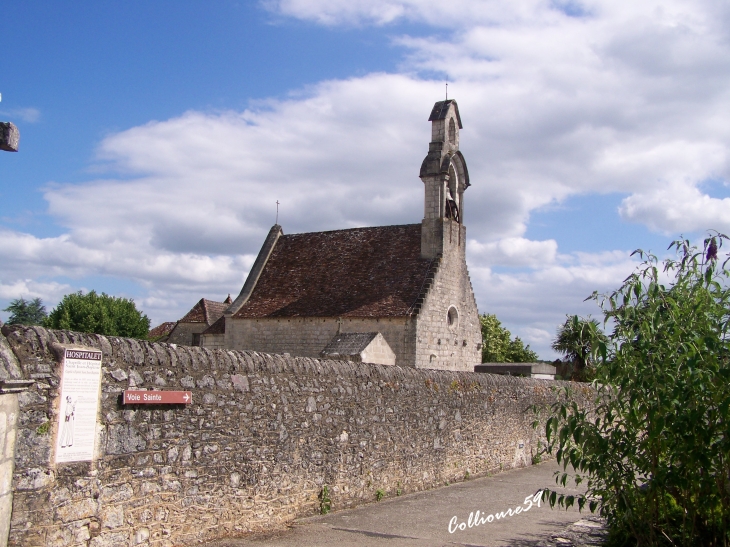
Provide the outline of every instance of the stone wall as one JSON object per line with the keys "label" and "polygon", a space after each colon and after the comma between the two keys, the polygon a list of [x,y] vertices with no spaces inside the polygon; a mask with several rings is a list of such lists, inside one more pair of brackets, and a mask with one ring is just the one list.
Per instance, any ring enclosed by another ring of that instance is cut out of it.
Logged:
{"label": "stone wall", "polygon": [[337,333],[341,325],[342,332],[380,332],[386,340],[396,356],[396,364],[403,366],[412,365],[413,348],[412,339],[412,320],[405,318],[342,318],[309,317],[305,318],[262,318],[258,319],[226,318],[226,346],[234,349],[255,348],[262,352],[282,354],[287,353],[294,355],[316,358]]}
{"label": "stone wall", "polygon": [[[531,404],[542,408],[554,401],[553,382],[486,375],[340,362],[181,346],[26,327],[3,327],[3,332],[24,376],[37,380],[34,387],[19,396],[18,431],[10,546],[174,546],[264,529],[319,511],[318,493],[328,484],[334,510],[374,501],[378,488],[388,496],[432,488],[468,477],[530,464],[539,436],[532,428]],[[102,397],[98,421],[97,459],[93,462],[53,464],[52,448],[56,433],[59,368],[56,346],[60,343],[99,348],[103,353]],[[186,406],[121,406],[121,391],[130,387],[193,391],[193,404]],[[581,405],[590,394],[589,390],[576,395]]]}

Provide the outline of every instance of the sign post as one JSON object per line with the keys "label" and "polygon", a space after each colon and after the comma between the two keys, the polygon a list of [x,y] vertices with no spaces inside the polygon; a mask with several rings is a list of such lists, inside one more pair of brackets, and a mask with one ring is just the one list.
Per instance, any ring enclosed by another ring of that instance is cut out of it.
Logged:
{"label": "sign post", "polygon": [[123,402],[125,405],[134,404],[192,404],[192,392],[188,391],[174,391],[142,390],[125,390],[123,396]]}

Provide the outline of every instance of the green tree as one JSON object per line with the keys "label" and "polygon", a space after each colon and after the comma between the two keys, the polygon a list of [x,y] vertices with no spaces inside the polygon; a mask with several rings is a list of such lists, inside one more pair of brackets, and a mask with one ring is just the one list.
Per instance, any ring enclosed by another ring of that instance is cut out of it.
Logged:
{"label": "green tree", "polygon": [[607,342],[607,338],[600,328],[597,320],[591,318],[585,319],[574,314],[574,316],[568,316],[563,324],[558,328],[556,338],[551,346],[555,351],[564,355],[564,361],[568,367],[569,376],[576,380],[581,380],[593,376],[591,353],[592,345],[597,341]]}
{"label": "green tree", "polygon": [[[546,425],[549,452],[553,453],[566,471],[571,464],[576,481],[587,483],[587,493],[582,496],[565,496],[545,491],[551,505],[587,505],[607,518],[612,542],[617,545],[729,546],[730,542],[730,290],[730,271],[717,263],[717,250],[727,238],[720,234],[708,238],[700,251],[687,241],[676,241],[669,247],[677,252],[676,258],[659,262],[655,256],[637,250],[644,263],[615,292],[601,297],[594,294],[614,328],[607,340],[594,339],[592,347],[598,363],[594,385],[597,391],[594,410],[579,407],[567,399],[555,404]],[[558,473],[558,483],[565,485],[569,473]]]}
{"label": "green tree", "polygon": [[32,325],[42,325],[47,316],[46,310],[40,298],[35,298],[31,300],[26,300],[22,298],[11,300],[9,306],[3,310],[11,313],[7,323],[11,325],[17,324]]}
{"label": "green tree", "polygon": [[55,309],[50,313],[45,323],[46,327],[115,336],[138,338],[146,338],[150,324],[148,317],[137,310],[133,300],[129,299],[110,296],[104,293],[98,294],[94,291],[84,294],[80,291],[65,296]]}
{"label": "green tree", "polygon": [[482,337],[482,362],[534,362],[538,360],[537,354],[531,350],[529,345],[525,346],[522,340],[518,336],[512,341],[510,331],[501,326],[501,322],[497,319],[496,315],[490,314],[482,314],[480,318]]}

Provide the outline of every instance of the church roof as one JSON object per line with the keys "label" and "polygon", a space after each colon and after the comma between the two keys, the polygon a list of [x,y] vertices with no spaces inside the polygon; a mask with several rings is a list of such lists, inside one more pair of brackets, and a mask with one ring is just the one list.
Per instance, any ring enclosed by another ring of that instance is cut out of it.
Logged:
{"label": "church roof", "polygon": [[334,355],[349,356],[358,355],[367,348],[367,347],[379,333],[376,332],[370,332],[366,333],[339,333],[333,338],[321,352],[322,356]]}
{"label": "church roof", "polygon": [[291,317],[401,317],[411,313],[422,290],[432,261],[421,258],[421,224],[414,224],[283,235],[278,239],[249,298],[233,316],[240,318]]}
{"label": "church roof", "polygon": [[229,296],[224,303],[205,299],[201,299],[179,322],[184,323],[205,323],[210,326],[221,317],[224,311],[231,302]]}
{"label": "church roof", "polygon": [[446,100],[442,101],[436,102],[429,117],[428,121],[433,121],[443,119],[445,119],[448,113],[449,107],[452,103],[453,104],[459,128],[463,129],[459,111],[458,106],[455,100]]}

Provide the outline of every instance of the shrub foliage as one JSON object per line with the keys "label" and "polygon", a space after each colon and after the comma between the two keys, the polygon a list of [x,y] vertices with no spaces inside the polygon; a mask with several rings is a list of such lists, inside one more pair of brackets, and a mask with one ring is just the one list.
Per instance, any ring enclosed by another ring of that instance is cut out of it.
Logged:
{"label": "shrub foliage", "polygon": [[526,347],[523,341],[518,337],[512,340],[510,331],[503,327],[495,315],[491,314],[482,314],[480,318],[482,337],[482,362],[534,362],[538,360],[538,355],[530,348],[529,343]]}
{"label": "shrub foliage", "polygon": [[138,338],[146,338],[151,321],[135,307],[134,300],[110,296],[104,293],[98,294],[94,291],[85,294],[79,292],[66,295],[58,305],[49,315],[45,323],[45,327],[114,336]]}
{"label": "shrub foliage", "polygon": [[[719,233],[707,238],[701,251],[684,239],[671,243],[677,257],[659,262],[652,254],[636,251],[644,262],[615,293],[601,296],[594,294],[613,330],[607,340],[595,340],[593,348],[597,361],[595,385],[598,395],[592,413],[566,401],[555,404],[546,425],[549,452],[554,453],[565,470],[575,468],[575,482],[587,484],[586,496],[560,496],[554,491],[544,493],[552,505],[589,507],[607,518],[614,545],[685,545],[727,546],[730,542],[730,376],[730,292],[726,264],[718,264],[717,250],[727,238]],[[565,471],[557,476],[558,484],[566,485],[569,475]]]}

